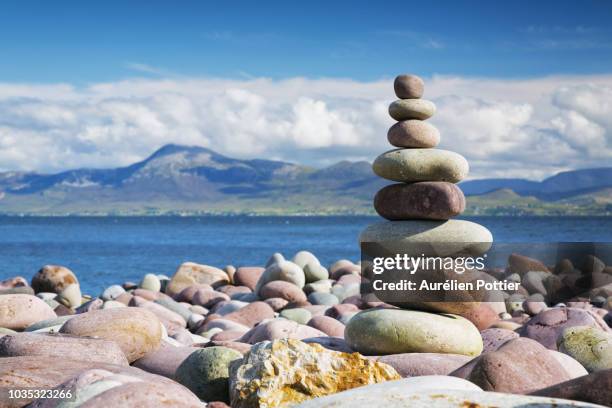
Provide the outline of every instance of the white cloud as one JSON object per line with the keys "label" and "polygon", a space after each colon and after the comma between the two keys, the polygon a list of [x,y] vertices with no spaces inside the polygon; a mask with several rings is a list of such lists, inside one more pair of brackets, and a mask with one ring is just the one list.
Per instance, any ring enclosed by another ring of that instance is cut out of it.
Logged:
{"label": "white cloud", "polygon": [[[360,82],[347,79],[320,79],[292,78],[278,81],[262,78],[238,80],[222,78],[161,78],[157,79],[136,79],[94,84],[81,88],[66,84],[0,84],[0,170],[56,171],[77,167],[106,167],[127,165],[144,158],[165,143],[174,143],[206,146],[227,155],[244,158],[272,158],[320,166],[343,160],[372,160],[380,153],[391,148],[386,141],[386,130],[392,123],[386,108],[394,98],[391,78],[370,82]],[[426,96],[437,104],[438,112],[430,121],[442,131],[442,148],[458,151],[470,160],[472,177],[523,177],[540,178],[565,169],[612,165],[612,75],[594,76],[564,76],[514,80],[436,76],[426,79]]]}

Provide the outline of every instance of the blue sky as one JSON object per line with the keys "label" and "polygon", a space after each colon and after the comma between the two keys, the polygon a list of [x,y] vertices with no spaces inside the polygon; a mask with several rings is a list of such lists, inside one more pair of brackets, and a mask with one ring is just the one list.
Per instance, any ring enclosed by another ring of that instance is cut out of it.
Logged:
{"label": "blue sky", "polygon": [[470,177],[520,177],[539,179],[567,169],[612,166],[612,1],[545,1],[339,2],[103,1],[1,1],[0,5],[0,170],[54,172],[79,167],[117,167],[141,160],[166,143],[206,146],[230,157],[276,159],[321,167],[343,160],[371,160],[389,148],[385,133],[392,124],[386,109],[394,98],[392,80],[396,74],[408,72],[423,76],[426,82],[424,97],[432,100],[439,109],[430,122],[442,132],[440,148],[458,151],[470,161]]}
{"label": "blue sky", "polygon": [[359,2],[321,1],[297,2],[111,1],[98,2],[70,1],[26,1],[3,2],[0,6],[0,82],[58,82],[83,83],[114,80],[138,75],[163,76],[209,76],[243,78],[256,77],[285,78],[299,76],[312,77],[344,77],[359,80],[374,80],[407,70],[425,75],[438,74],[497,77],[531,77],[550,74],[575,74],[606,73],[612,70],[612,1],[521,1]]}

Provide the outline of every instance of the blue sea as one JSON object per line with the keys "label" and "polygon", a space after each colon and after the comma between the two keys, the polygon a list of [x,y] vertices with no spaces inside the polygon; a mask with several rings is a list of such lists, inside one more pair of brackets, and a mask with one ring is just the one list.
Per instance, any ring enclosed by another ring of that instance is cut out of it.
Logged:
{"label": "blue sea", "polygon": [[[263,265],[271,254],[278,251],[289,257],[299,250],[306,249],[316,254],[325,265],[342,258],[358,260],[360,255],[357,240],[360,230],[381,218],[356,216],[322,217],[286,217],[207,216],[195,217],[0,217],[0,280],[20,274],[29,280],[43,264],[58,264],[67,266],[77,274],[84,292],[96,295],[106,286],[130,280],[138,282],[145,273],[161,273],[171,276],[181,262],[190,261],[222,267],[226,265]],[[497,242],[546,242],[579,241],[612,242],[612,217],[472,217],[467,219],[480,223],[491,230]]]}

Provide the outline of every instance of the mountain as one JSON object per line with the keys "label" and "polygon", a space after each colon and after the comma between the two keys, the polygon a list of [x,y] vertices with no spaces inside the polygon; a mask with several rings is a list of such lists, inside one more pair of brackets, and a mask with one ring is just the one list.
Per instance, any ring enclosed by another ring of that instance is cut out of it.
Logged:
{"label": "mountain", "polygon": [[[377,190],[387,183],[374,175],[368,162],[342,162],[320,169],[279,161],[258,159],[244,160],[230,158],[203,147],[174,145],[166,145],[144,160],[126,167],[111,169],[77,169],[54,174],[43,174],[27,172],[12,172],[0,173],[0,213],[54,215],[77,214],[90,215],[205,214],[249,213],[259,214],[373,214],[372,199]],[[519,179],[487,179],[462,182],[461,187],[468,197],[468,214],[608,214],[612,212],[612,167],[560,173],[541,182]]]}
{"label": "mountain", "polygon": [[596,191],[612,187],[612,167],[602,168],[585,169],[562,172],[539,182],[522,179],[486,179],[467,181],[459,184],[466,195],[478,195],[488,193],[500,189],[510,189],[522,196],[531,195],[547,201],[553,201],[582,194]]}
{"label": "mountain", "polygon": [[368,162],[341,162],[327,168],[319,169],[274,160],[240,160],[227,157],[205,148],[194,146],[166,145],[144,160],[126,167],[111,169],[79,169],[53,174],[22,173],[16,172],[0,173],[0,213],[19,214],[149,214],[172,213],[361,213],[367,212],[372,194],[385,183],[373,176]]}

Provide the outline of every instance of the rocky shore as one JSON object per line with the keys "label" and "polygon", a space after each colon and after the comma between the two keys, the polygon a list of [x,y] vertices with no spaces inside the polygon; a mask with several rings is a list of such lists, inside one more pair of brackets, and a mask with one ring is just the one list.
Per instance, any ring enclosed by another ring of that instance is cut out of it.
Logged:
{"label": "rocky shore", "polygon": [[[602,285],[590,302],[577,298],[565,304],[548,305],[546,293],[537,292],[550,282],[583,273],[568,260],[548,266],[527,257],[513,255],[502,275],[516,275],[525,285],[501,302],[480,303],[469,309],[459,307],[454,314],[402,309],[360,296],[361,265],[342,259],[325,268],[313,254],[302,250],[289,260],[277,253],[264,266],[216,267],[184,262],[171,277],[147,273],[140,281],[112,285],[96,296],[82,295],[77,276],[66,267],[46,265],[28,281],[20,276],[0,282],[0,407],[30,406],[35,407],[179,406],[194,407],[351,407],[355,406],[450,407],[481,406],[510,407],[570,407],[607,406],[612,405],[612,348],[610,280],[611,267],[592,259],[590,264]],[[74,393],[70,402],[54,399],[9,398],[8,390],[39,389],[69,390]]]}
{"label": "rocky shore", "polygon": [[[251,408],[458,407],[591,407],[612,406],[612,267],[592,255],[579,265],[566,258],[551,266],[517,253],[509,256],[507,267],[445,272],[458,273],[468,285],[479,280],[491,286],[486,298],[465,297],[469,291],[454,291],[459,299],[436,301],[400,293],[399,298],[383,298],[370,291],[372,265],[366,256],[363,264],[341,259],[325,267],[313,253],[301,250],[289,260],[277,252],[263,265],[219,268],[190,262],[183,263],[172,276],[148,273],[138,282],[115,284],[94,295],[82,294],[76,273],[63,266],[45,265],[29,281],[19,276],[0,282],[0,407],[170,407]],[[440,133],[425,121],[435,113],[435,104],[421,98],[425,86],[419,77],[404,74],[395,80],[396,101],[391,104],[389,114],[399,122],[389,130],[388,141],[398,148],[382,154],[372,165],[379,176],[399,183],[380,189],[373,206],[387,221],[369,226],[360,236],[360,241],[376,244],[390,254],[409,248],[416,256],[428,251],[455,261],[458,253],[483,254],[492,246],[493,237],[485,227],[468,221],[451,219],[465,211],[465,198],[456,184],[468,174],[468,162],[458,153],[437,149]],[[40,398],[41,389],[69,398]],[[420,276],[434,280],[438,270]]]}

